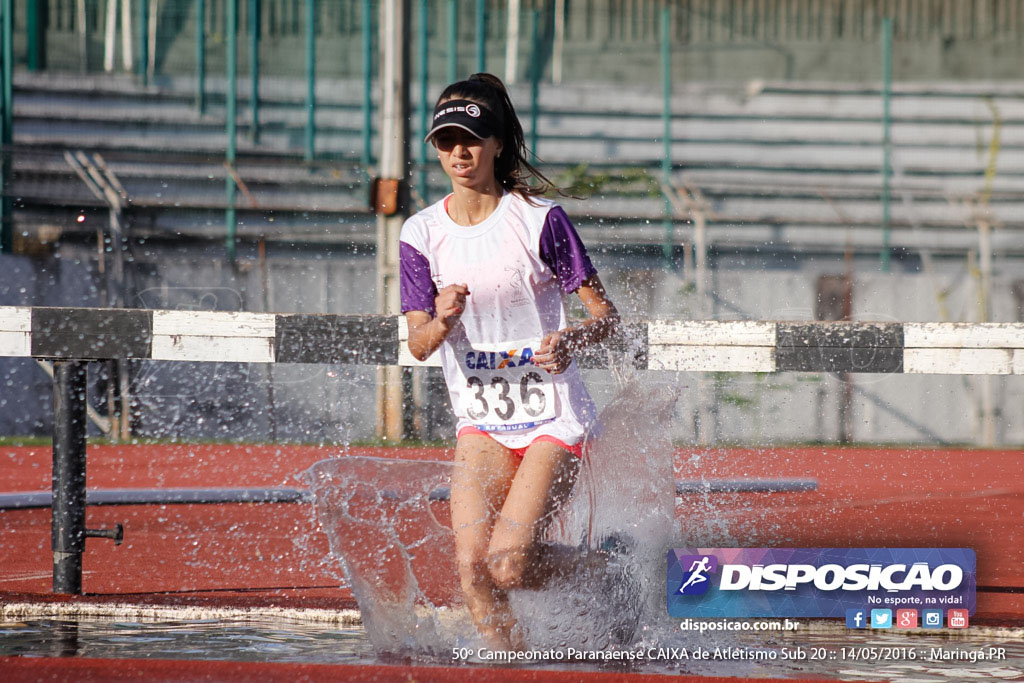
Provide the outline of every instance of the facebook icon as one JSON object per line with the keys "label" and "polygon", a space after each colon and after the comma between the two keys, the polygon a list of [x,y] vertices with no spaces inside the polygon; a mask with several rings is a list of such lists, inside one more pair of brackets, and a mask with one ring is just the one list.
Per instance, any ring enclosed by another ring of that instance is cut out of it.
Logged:
{"label": "facebook icon", "polygon": [[846,627],[849,628],[865,629],[868,627],[867,620],[867,613],[865,609],[846,609]]}

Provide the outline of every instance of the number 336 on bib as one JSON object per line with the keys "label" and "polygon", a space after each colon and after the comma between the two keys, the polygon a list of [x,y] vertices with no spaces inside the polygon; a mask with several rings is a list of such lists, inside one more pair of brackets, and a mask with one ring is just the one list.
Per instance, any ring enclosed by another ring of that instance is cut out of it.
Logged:
{"label": "number 336 on bib", "polygon": [[530,428],[556,418],[556,394],[552,377],[547,373],[538,370],[531,362],[533,350],[540,342],[507,344],[500,349],[469,348],[461,354],[460,363],[465,382],[458,393],[459,403],[464,413],[481,429],[487,431],[515,431]]}

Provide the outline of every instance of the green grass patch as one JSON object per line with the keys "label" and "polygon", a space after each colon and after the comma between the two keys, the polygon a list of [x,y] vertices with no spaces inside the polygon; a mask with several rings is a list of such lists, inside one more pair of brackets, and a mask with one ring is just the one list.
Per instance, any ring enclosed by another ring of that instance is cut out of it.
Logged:
{"label": "green grass patch", "polygon": [[52,442],[51,437],[33,436],[0,436],[0,447],[5,446],[50,446]]}

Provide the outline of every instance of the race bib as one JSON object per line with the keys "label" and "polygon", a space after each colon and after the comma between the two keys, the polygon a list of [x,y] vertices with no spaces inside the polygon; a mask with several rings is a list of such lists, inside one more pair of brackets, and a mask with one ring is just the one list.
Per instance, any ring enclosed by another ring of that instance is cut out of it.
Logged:
{"label": "race bib", "polygon": [[556,394],[552,375],[532,365],[533,349],[539,346],[539,342],[506,343],[500,347],[468,348],[461,353],[460,364],[465,383],[459,390],[459,401],[466,415],[483,431],[503,432],[525,430],[556,418]]}

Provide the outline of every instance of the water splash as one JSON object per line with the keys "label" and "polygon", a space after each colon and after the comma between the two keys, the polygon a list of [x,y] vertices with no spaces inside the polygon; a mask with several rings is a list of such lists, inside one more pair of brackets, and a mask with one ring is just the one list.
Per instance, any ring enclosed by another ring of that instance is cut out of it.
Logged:
{"label": "water splash", "polygon": [[597,650],[628,646],[634,639],[637,627],[664,612],[663,583],[664,550],[675,533],[673,451],[668,432],[680,390],[676,385],[648,383],[623,371],[616,376],[620,389],[600,414],[599,429],[587,437],[588,457],[584,459],[572,500],[549,531],[549,541],[580,547],[582,560],[576,572],[537,591],[511,591],[510,602],[531,646],[539,648],[564,647]]}
{"label": "water splash", "polygon": [[[542,590],[510,590],[509,601],[530,647],[600,650],[679,636],[664,609],[664,553],[681,535],[675,516],[675,480],[669,431],[680,389],[675,383],[653,383],[634,376],[619,376],[620,389],[599,417],[600,431],[588,436],[589,455],[580,471],[573,498],[550,527],[544,540],[574,549],[580,559],[574,571],[556,578]],[[342,563],[375,648],[381,652],[449,656],[451,647],[475,642],[476,633],[461,598],[454,560],[454,537],[443,495],[455,464],[362,457],[343,457],[317,463],[308,473],[320,521],[329,538],[331,553]]]}
{"label": "water splash", "polygon": [[443,499],[454,466],[450,463],[400,460],[355,456],[320,461],[307,472],[320,522],[328,537],[331,554],[341,562],[362,614],[364,626],[377,652],[448,655],[459,634],[471,633],[474,628],[462,603],[454,561],[454,536]]}

